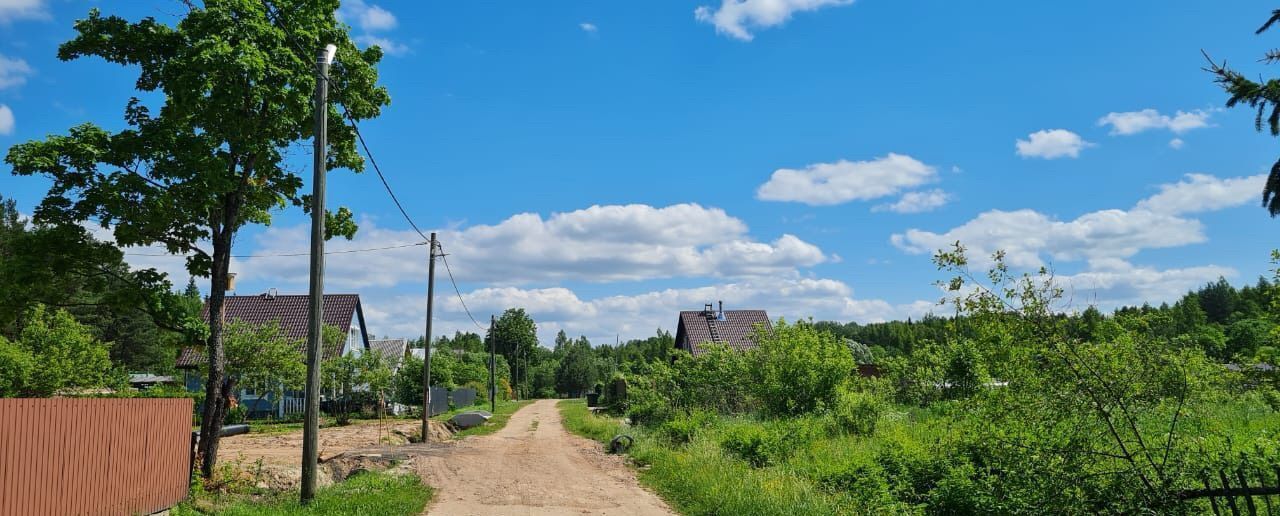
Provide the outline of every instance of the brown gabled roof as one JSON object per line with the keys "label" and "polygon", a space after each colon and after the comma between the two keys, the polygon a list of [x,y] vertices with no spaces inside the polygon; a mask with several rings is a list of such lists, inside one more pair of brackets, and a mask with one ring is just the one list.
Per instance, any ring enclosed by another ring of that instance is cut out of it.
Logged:
{"label": "brown gabled roof", "polygon": [[378,339],[369,341],[370,350],[380,354],[384,363],[394,371],[398,368],[406,353],[408,342],[406,339],[401,338],[399,339]]}
{"label": "brown gabled roof", "polygon": [[701,344],[710,342],[726,345],[734,350],[742,351],[755,348],[757,343],[753,339],[758,324],[768,331],[772,331],[772,325],[765,310],[723,310],[723,319],[717,316],[717,311],[703,311],[680,311],[676,339],[676,347],[686,349],[695,356],[702,353]]}
{"label": "brown gabled roof", "polygon": [[[308,330],[309,310],[309,295],[276,295],[263,293],[258,295],[226,296],[224,302],[224,320],[228,322],[237,320],[254,325],[278,322],[287,337],[300,343],[299,352],[304,352]],[[358,323],[368,348],[368,340],[358,294],[325,294],[323,298],[323,321],[325,325],[335,326],[344,330],[351,327],[354,317],[358,317]],[[180,352],[176,365],[180,368],[196,367],[205,360],[202,350],[188,346]],[[341,344],[324,346],[322,350],[322,361],[336,356],[341,350]],[[202,318],[208,320],[208,305],[202,309]]]}

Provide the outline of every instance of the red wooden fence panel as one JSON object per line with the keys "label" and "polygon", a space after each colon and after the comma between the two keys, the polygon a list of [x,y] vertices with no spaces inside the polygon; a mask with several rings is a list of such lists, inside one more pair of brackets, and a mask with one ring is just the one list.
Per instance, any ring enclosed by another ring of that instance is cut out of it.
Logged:
{"label": "red wooden fence panel", "polygon": [[192,400],[183,398],[166,399],[0,399],[0,515],[117,515],[150,514],[175,505],[187,495],[191,426]]}

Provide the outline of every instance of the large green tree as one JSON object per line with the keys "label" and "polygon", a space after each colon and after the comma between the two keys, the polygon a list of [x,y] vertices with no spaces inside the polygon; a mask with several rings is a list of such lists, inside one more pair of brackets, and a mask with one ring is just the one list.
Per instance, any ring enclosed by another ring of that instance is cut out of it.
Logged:
{"label": "large green tree", "polygon": [[[359,50],[335,15],[339,0],[207,0],[201,5],[190,1],[187,12],[172,26],[148,17],[134,22],[94,10],[75,24],[75,36],[59,48],[58,57],[67,61],[90,56],[137,68],[139,97],[128,98],[124,112],[126,128],[115,132],[87,122],[65,133],[13,146],[5,159],[19,175],[45,175],[53,184],[35,214],[36,221],[65,226],[95,219],[110,228],[121,246],[161,244],[173,253],[184,254],[191,274],[210,278],[209,327],[206,349],[209,362],[200,444],[202,472],[208,478],[214,471],[220,427],[230,387],[226,381],[223,344],[223,303],[235,235],[246,225],[271,223],[272,211],[289,206],[306,207],[310,200],[302,192],[303,180],[288,161],[288,149],[314,136],[312,94],[316,84],[315,53],[326,44],[336,44],[338,65],[333,68],[330,86],[352,119],[376,117],[390,97],[378,83],[375,66],[383,55],[377,47]],[[344,123],[338,108],[325,105],[329,119],[327,168],[363,169],[363,162],[356,150],[354,130]],[[351,236],[355,230],[349,210],[330,215],[325,234]]]}
{"label": "large green tree", "polygon": [[0,198],[0,334],[14,339],[26,316],[39,304],[64,310],[91,329],[101,341],[111,342],[111,359],[131,371],[157,372],[172,369],[174,352],[178,343],[201,334],[199,295],[193,309],[187,297],[171,291],[171,285],[164,275],[152,269],[132,269],[123,260],[123,253],[112,244],[95,239],[85,228],[77,225],[56,226],[32,223],[19,215],[14,200]]}

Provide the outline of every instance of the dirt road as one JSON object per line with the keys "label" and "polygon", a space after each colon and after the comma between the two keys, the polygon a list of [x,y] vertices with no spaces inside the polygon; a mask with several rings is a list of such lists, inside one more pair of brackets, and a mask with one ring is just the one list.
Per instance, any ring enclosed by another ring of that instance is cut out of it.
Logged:
{"label": "dirt road", "polygon": [[426,512],[431,515],[561,515],[565,514],[628,515],[668,515],[675,514],[658,497],[640,487],[634,474],[619,457],[605,454],[597,443],[569,434],[563,427],[555,400],[541,400],[521,409],[512,416],[505,428],[493,435],[463,439],[445,453],[415,458],[416,467],[424,482],[436,489],[435,499]]}

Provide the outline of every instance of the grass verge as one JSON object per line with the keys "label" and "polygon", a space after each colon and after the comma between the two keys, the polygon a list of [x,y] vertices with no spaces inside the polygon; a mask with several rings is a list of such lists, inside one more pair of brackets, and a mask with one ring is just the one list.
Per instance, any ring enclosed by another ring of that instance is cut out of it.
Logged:
{"label": "grass verge", "polygon": [[176,516],[195,516],[209,514],[233,516],[352,515],[420,515],[433,494],[431,488],[422,484],[418,476],[380,472],[367,472],[355,475],[343,482],[319,490],[313,502],[305,506],[301,505],[296,490],[256,495],[234,494],[199,496],[174,508],[170,513]]}
{"label": "grass verge", "polygon": [[699,436],[686,445],[676,446],[641,428],[622,425],[621,419],[590,414],[584,400],[563,400],[558,404],[566,429],[575,434],[605,443],[621,432],[635,437],[635,444],[630,451],[631,460],[640,466],[639,477],[642,483],[654,491],[681,514],[692,515],[734,514],[739,515],[820,515],[858,513],[847,499],[829,494],[808,481],[782,468],[753,468],[742,461],[725,455],[716,441],[708,436]]}
{"label": "grass verge", "polygon": [[[501,401],[497,402],[495,411],[490,419],[483,425],[459,431],[455,434],[455,438],[460,438],[470,436],[487,435],[492,434],[505,427],[512,414],[521,408],[532,403],[532,400],[524,400],[520,401]],[[473,407],[467,410],[479,409],[483,410],[489,407]]]}

